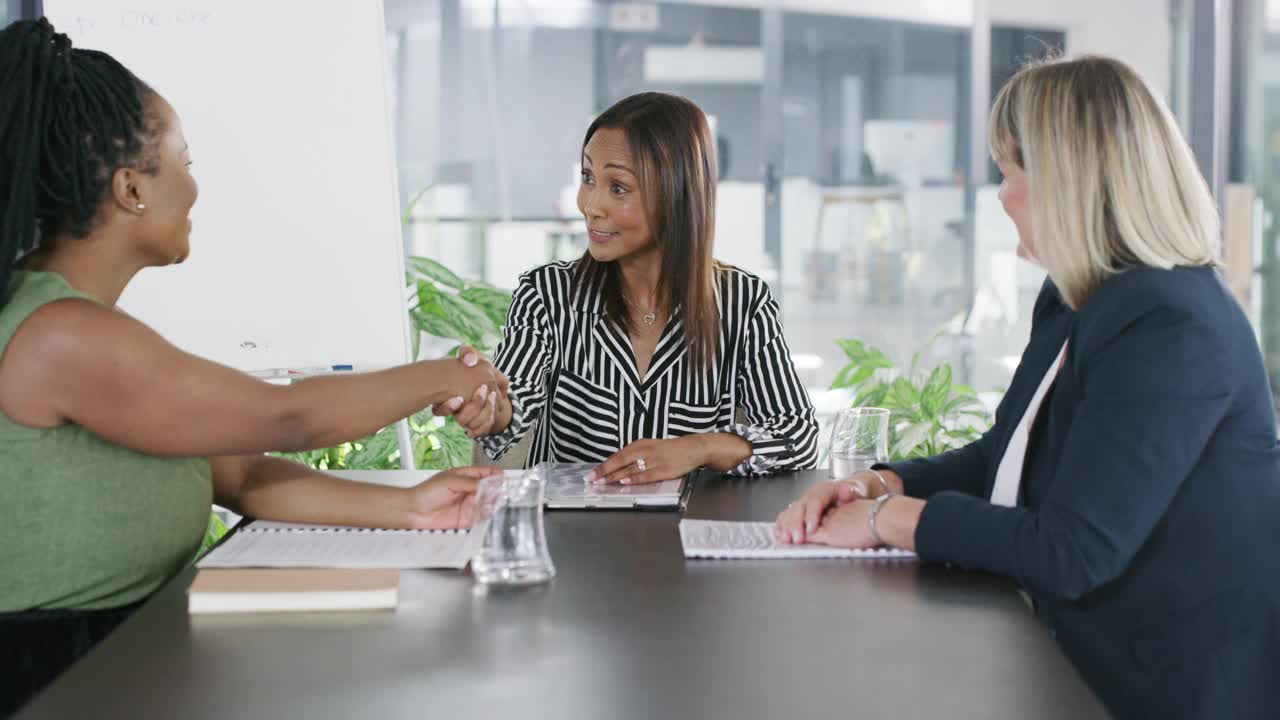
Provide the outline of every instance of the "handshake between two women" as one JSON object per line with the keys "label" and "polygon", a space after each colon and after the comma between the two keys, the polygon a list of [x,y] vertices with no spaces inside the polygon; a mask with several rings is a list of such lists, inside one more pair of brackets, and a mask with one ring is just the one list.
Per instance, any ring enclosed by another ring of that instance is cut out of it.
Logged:
{"label": "handshake between two women", "polygon": [[[739,436],[727,433],[701,433],[669,438],[636,440],[610,455],[587,475],[587,481],[599,484],[633,485],[659,482],[680,478],[702,466],[722,471],[730,470],[751,454],[751,445]],[[515,411],[509,379],[489,359],[471,347],[461,345],[456,354],[458,362],[468,374],[477,373],[483,380],[465,395],[459,394],[433,406],[433,414],[442,417],[453,417],[471,439],[479,441],[509,432]]]}

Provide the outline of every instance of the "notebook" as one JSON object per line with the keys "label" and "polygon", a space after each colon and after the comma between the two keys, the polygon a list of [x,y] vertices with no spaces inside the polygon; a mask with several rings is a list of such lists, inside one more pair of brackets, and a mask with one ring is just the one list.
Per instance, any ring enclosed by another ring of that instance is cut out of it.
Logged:
{"label": "notebook", "polygon": [[393,609],[397,607],[400,570],[393,569],[305,569],[299,568],[249,569],[207,568],[200,570],[187,592],[189,612],[193,614]]}
{"label": "notebook", "polygon": [[463,568],[477,551],[483,535],[482,529],[438,531],[375,529],[301,524],[266,521],[254,521],[235,531],[197,563],[198,568],[291,567],[363,568]]}
{"label": "notebook", "polygon": [[546,483],[544,495],[544,505],[550,509],[679,509],[684,501],[685,478],[641,485],[598,485],[584,481],[586,474],[595,468],[596,464],[548,463],[537,464],[534,470],[546,470]]}
{"label": "notebook", "polygon": [[857,558],[891,558],[908,559],[917,557],[912,552],[895,548],[848,549],[812,544],[792,545],[777,542],[774,532],[774,522],[743,522],[682,519],[678,525],[685,556],[689,558],[742,559]]}

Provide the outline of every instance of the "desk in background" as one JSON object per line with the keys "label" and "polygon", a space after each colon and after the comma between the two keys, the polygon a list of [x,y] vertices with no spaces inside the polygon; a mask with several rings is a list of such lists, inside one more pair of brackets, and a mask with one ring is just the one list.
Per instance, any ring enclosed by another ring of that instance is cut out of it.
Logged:
{"label": "desk in background", "polygon": [[[1013,584],[995,577],[902,561],[685,561],[673,513],[556,512],[547,517],[548,540],[559,575],[550,586],[511,592],[482,592],[464,572],[406,571],[398,612],[190,617],[184,592],[190,572],[170,583],[129,621],[17,716],[23,720],[42,718],[422,718],[426,717],[613,718],[1071,718],[1105,717],[1104,710],[1020,599]],[[686,515],[693,518],[769,520],[823,471],[756,479],[700,477]]]}

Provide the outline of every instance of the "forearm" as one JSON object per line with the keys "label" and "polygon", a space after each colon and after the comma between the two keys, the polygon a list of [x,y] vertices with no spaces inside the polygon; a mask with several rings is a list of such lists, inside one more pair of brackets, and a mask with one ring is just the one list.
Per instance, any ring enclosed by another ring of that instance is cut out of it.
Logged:
{"label": "forearm", "polygon": [[280,458],[262,456],[249,461],[245,469],[245,475],[229,505],[238,513],[255,518],[294,522],[369,527],[398,528],[411,526],[409,492],[401,488],[344,480],[318,472],[300,464]]}
{"label": "forearm", "polygon": [[897,496],[885,502],[876,517],[876,532],[889,546],[915,551],[916,547],[915,536],[920,517],[927,501],[903,496]]}
{"label": "forearm", "polygon": [[690,437],[696,438],[700,460],[698,464],[719,472],[726,472],[736,467],[753,454],[753,448],[750,442],[739,436],[729,433],[708,433]]}
{"label": "forearm", "polygon": [[289,415],[296,418],[297,434],[288,447],[278,449],[292,451],[327,447],[366,436],[420,410],[448,399],[457,391],[453,386],[460,371],[459,363],[451,359],[419,362],[382,371],[349,375],[308,378],[288,387]]}
{"label": "forearm", "polygon": [[514,409],[509,396],[500,395],[496,401],[494,426],[489,434],[494,435],[503,433],[510,427],[514,417]]}
{"label": "forearm", "polygon": [[509,434],[510,438],[486,444],[486,452],[504,451],[519,438],[539,416],[545,402],[547,382],[557,361],[555,346],[549,339],[549,334],[526,325],[519,329],[507,328],[507,336],[499,346],[494,356],[494,366],[509,382],[498,398],[495,407],[495,420],[486,437],[494,437]]}
{"label": "forearm", "polygon": [[477,439],[478,444],[490,458],[497,459],[522,439],[540,416],[546,396],[536,388],[517,388],[513,386],[506,398],[499,399],[498,403],[496,424],[501,424],[500,429],[496,429],[484,436]]}

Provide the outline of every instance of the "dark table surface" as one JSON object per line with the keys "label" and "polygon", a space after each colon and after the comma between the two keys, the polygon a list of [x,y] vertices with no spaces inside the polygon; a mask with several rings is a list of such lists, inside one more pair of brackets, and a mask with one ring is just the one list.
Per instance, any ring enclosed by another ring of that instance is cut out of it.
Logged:
{"label": "dark table surface", "polygon": [[[26,708],[19,718],[424,718],[466,713],[471,717],[536,718],[1085,718],[1106,716],[1101,706],[1007,580],[913,561],[824,560],[780,561],[684,560],[677,530],[680,514],[668,512],[554,512],[547,517],[548,542],[559,574],[550,585],[515,591],[483,591],[462,571],[405,571],[396,612],[319,613],[188,616],[184,591],[193,573],[178,576],[118,630]],[[778,510],[823,474],[813,472],[762,479],[699,478],[685,517],[772,521]]]}

